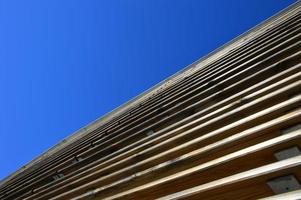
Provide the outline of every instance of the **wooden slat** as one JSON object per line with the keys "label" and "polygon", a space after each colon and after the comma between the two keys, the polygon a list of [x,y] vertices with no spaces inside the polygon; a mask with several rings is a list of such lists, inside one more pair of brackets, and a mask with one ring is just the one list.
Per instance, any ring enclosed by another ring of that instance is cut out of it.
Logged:
{"label": "wooden slat", "polygon": [[[299,77],[298,73],[296,74],[288,79],[293,79],[295,75],[295,77],[297,78],[298,81]],[[277,85],[281,85],[281,82],[276,83],[278,84],[274,84]],[[95,170],[95,168],[93,169],[92,167],[90,171],[93,172],[91,171]],[[63,186],[65,183],[65,181],[63,181],[62,184]],[[49,188],[49,185],[44,186],[47,188]],[[265,90],[271,92],[267,89],[262,90],[265,91]],[[273,88],[272,84],[270,87],[271,88]],[[79,176],[81,175],[77,173],[78,177]],[[254,93],[252,96],[256,96]],[[258,94],[260,91],[257,91]],[[285,80],[282,81],[285,82]],[[89,167],[90,166],[86,167],[89,168]],[[74,178],[78,179],[75,177],[74,177]]]}
{"label": "wooden slat", "polygon": [[[282,161],[262,167],[245,172],[221,179],[202,185],[173,194],[169,196],[164,197],[161,199],[176,199],[180,197],[184,197],[205,191],[215,189],[213,188],[224,186],[222,185],[234,183],[238,181],[242,181],[246,179],[262,175],[266,173],[270,173],[274,171],[280,170],[284,167],[293,167],[301,165],[301,156],[297,156],[296,158],[293,158]],[[261,150],[261,149],[271,145],[276,141],[280,142],[284,140],[284,137],[289,137],[289,135],[284,135],[279,137],[250,147],[225,156],[209,162],[203,164],[191,169],[189,169],[162,179],[143,185],[128,191],[118,194],[110,196],[106,198],[100,197],[106,199],[115,199],[119,198],[126,199],[128,195],[149,188],[153,187],[164,182],[170,182],[180,178],[196,172],[200,172],[201,170],[205,170],[210,167],[220,165],[225,162],[232,160],[238,157],[242,157],[252,152]],[[97,196],[97,193],[102,189],[94,189],[94,196]],[[75,199],[80,199],[85,198],[83,195]],[[299,136],[300,131],[294,133]]]}

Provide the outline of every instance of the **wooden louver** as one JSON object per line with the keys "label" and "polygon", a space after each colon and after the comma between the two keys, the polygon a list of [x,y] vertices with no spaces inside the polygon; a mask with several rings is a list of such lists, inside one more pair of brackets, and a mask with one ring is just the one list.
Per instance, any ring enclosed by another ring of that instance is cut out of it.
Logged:
{"label": "wooden louver", "polygon": [[198,61],[122,106],[77,132],[19,170],[0,183],[0,199],[6,200],[15,199],[35,200],[50,199],[60,200],[67,199],[146,199],[204,199],[209,200],[230,199],[301,199],[301,1],[298,2]]}

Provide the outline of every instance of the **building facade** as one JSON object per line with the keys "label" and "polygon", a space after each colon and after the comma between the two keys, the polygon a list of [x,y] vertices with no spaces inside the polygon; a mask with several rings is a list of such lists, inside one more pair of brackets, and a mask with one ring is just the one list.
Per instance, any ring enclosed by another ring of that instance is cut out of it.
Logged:
{"label": "building facade", "polygon": [[67,138],[4,180],[0,184],[0,199],[6,200],[19,199],[33,200],[52,199],[58,200],[69,199],[146,199],[204,199],[208,200],[259,199],[301,199],[301,35],[301,2],[298,2],[196,62],[127,103]]}

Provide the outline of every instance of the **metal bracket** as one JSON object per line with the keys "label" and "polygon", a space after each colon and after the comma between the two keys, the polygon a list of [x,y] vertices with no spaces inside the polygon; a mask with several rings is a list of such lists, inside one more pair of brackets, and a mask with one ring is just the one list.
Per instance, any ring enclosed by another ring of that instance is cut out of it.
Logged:
{"label": "metal bracket", "polygon": [[281,133],[282,135],[287,134],[294,131],[299,130],[301,130],[301,123],[297,124],[296,124],[289,127],[281,130]]}
{"label": "metal bracket", "polygon": [[297,147],[299,146],[295,146],[288,148],[277,152],[275,153],[274,154],[274,155],[278,161],[283,160],[296,156],[301,155],[301,152],[299,148]]}
{"label": "metal bracket", "polygon": [[301,186],[299,182],[295,176],[293,175],[288,175],[280,177],[279,177],[269,180],[267,183],[271,189],[272,189],[275,194],[279,194],[288,192],[293,191],[299,189],[301,189]]}
{"label": "metal bracket", "polygon": [[149,136],[155,133],[154,132],[153,130],[148,130],[146,133],[147,136]]}

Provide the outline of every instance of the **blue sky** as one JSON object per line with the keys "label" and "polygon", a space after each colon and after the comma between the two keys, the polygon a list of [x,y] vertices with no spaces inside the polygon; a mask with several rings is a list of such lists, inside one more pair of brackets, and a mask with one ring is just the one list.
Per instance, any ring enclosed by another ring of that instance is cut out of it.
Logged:
{"label": "blue sky", "polygon": [[0,103],[0,179],[10,174],[75,131],[127,101],[225,43],[291,4],[294,0],[254,0],[248,1],[240,0],[57,0],[0,0],[0,90],[1,94]]}

